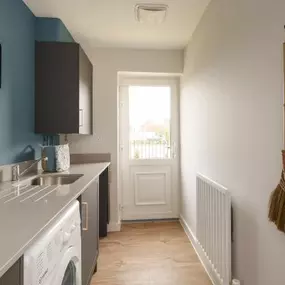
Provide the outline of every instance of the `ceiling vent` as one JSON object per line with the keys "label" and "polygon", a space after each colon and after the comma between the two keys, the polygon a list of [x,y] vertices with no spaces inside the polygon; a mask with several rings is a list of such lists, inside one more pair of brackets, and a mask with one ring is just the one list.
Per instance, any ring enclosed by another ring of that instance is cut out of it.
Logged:
{"label": "ceiling vent", "polygon": [[137,21],[141,23],[144,23],[156,25],[163,23],[165,20],[168,8],[168,6],[163,4],[137,4],[135,8],[135,16]]}

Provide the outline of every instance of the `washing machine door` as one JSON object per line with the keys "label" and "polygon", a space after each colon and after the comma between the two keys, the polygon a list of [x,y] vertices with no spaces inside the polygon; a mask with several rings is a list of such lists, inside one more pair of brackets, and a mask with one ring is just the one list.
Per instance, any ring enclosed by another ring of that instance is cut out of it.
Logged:
{"label": "washing machine door", "polygon": [[74,247],[70,247],[64,255],[61,262],[58,266],[58,270],[54,280],[52,283],[54,285],[82,285],[81,276],[81,259],[80,252],[77,251]]}
{"label": "washing machine door", "polygon": [[70,261],[66,269],[61,285],[77,285],[76,278],[76,267],[74,261]]}

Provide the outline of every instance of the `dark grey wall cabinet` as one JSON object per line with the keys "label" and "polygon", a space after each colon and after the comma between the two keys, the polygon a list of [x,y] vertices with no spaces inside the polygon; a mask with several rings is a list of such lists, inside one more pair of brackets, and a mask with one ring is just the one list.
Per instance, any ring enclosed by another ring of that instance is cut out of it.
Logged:
{"label": "dark grey wall cabinet", "polygon": [[43,134],[92,134],[93,127],[92,124],[93,120],[92,111],[92,99],[93,89],[92,85],[93,75],[93,68],[92,64],[79,44],[75,43],[49,42],[36,42],[36,84],[35,88],[36,92],[35,101],[35,132]]}
{"label": "dark grey wall cabinet", "polygon": [[23,273],[22,258],[21,258],[0,278],[0,285],[23,285]]}
{"label": "dark grey wall cabinet", "polygon": [[82,225],[82,285],[89,285],[94,272],[97,266],[97,260],[99,253],[99,178],[81,195],[80,201],[81,205]]}

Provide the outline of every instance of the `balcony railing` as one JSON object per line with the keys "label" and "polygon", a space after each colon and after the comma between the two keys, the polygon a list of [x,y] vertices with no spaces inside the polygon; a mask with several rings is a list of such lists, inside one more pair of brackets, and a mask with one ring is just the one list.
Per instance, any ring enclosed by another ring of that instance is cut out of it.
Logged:
{"label": "balcony railing", "polygon": [[131,141],[130,142],[130,159],[138,160],[141,159],[170,159],[171,157],[171,150],[170,143],[166,141],[158,140],[133,140]]}

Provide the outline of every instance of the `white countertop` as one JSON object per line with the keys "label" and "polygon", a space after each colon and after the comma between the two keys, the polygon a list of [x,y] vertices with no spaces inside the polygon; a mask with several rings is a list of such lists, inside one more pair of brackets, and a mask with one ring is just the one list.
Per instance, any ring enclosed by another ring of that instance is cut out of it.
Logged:
{"label": "white countertop", "polygon": [[[84,191],[111,163],[93,163],[91,164],[84,164],[72,165],[69,171],[62,173],[67,174],[82,174],[84,175],[72,184],[59,186],[30,186],[26,187],[20,186],[14,186],[15,182],[0,183],[0,277],[22,256],[25,251],[50,224],[67,208],[69,204],[80,196]],[[24,177],[20,182],[21,185],[25,185],[25,181],[37,176],[33,175],[34,176]],[[54,175],[60,174],[56,172]]]}

